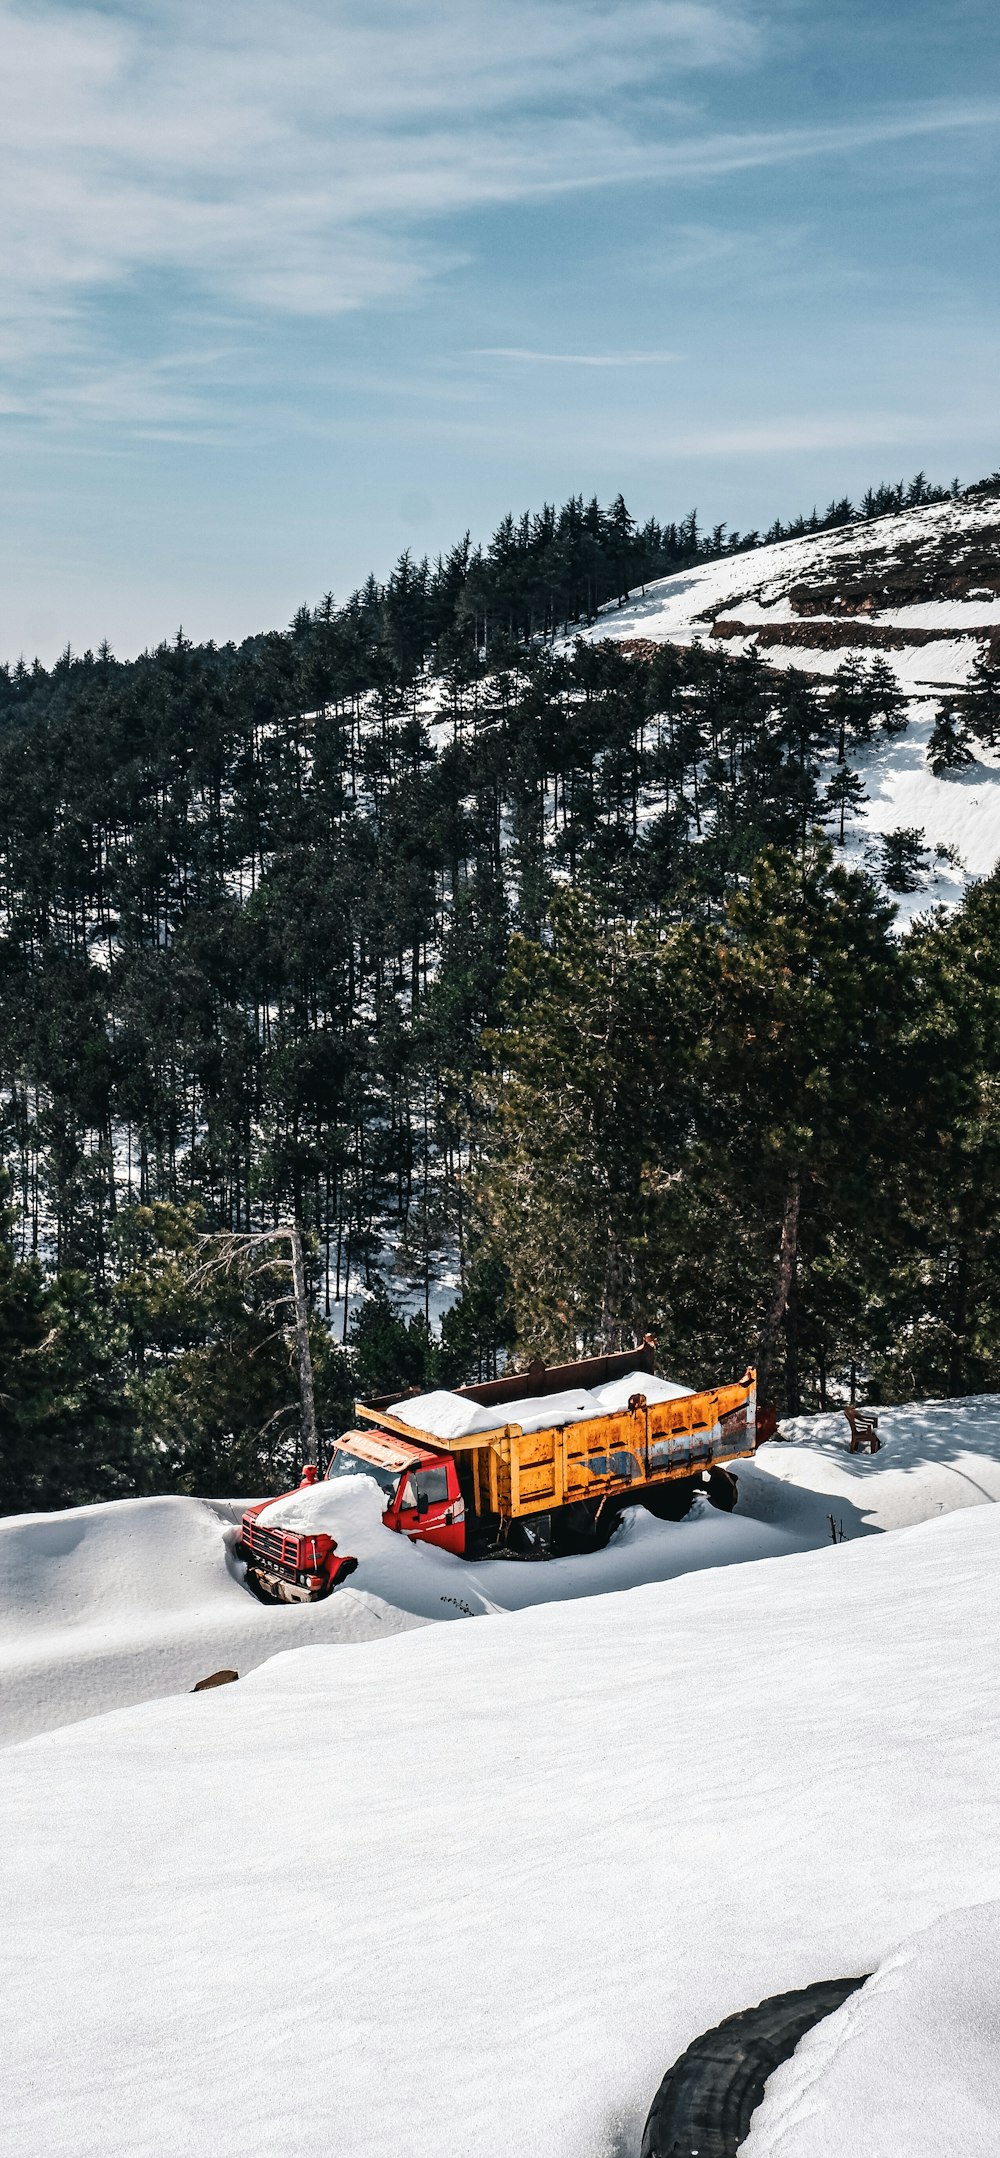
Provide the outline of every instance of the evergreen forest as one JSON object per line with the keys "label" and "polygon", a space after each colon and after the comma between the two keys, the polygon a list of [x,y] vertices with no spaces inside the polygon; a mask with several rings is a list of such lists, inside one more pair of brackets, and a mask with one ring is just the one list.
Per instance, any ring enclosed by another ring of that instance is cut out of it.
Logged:
{"label": "evergreen forest", "polygon": [[[856,754],[907,723],[894,673],[881,656],[848,661],[828,682],[711,647],[575,642],[573,632],[655,576],[768,540],[943,497],[922,476],[762,535],[633,522],[621,498],[504,522],[488,547],[415,564],[235,648],[175,639],[126,664],[107,650],[0,670],[0,1510],[57,1506],[136,1492],[280,1489],[296,1466],[299,1431],[280,1264],[260,1261],[251,1234],[294,1220],[306,1241],[318,1410],[327,1437],[344,1427],[354,1392],[490,1377],[507,1357],[570,1356],[655,1333],[662,1369],[707,1385],[759,1362],[763,1392],[785,1410],[824,1406],[854,1384],[883,1401],[1000,1387],[1000,876],[901,935],[893,897],[915,887],[923,855],[916,831],[843,856],[865,796]],[[935,755],[951,770],[1000,728],[1000,678],[984,661],[963,710],[942,716]],[[207,1239],[222,1231],[247,1239],[245,1264],[206,1265]]]}

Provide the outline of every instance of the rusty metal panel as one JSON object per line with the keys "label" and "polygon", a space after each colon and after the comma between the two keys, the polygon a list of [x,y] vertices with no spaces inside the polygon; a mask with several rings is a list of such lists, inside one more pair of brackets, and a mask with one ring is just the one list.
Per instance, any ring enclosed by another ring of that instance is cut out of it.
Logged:
{"label": "rusty metal panel", "polygon": [[512,1426],[511,1435],[512,1478],[516,1463],[516,1487],[512,1486],[512,1508],[517,1512],[533,1509],[548,1509],[557,1503],[558,1482],[556,1465],[562,1434],[559,1429],[550,1427],[542,1431],[528,1434],[521,1433],[515,1438]]}

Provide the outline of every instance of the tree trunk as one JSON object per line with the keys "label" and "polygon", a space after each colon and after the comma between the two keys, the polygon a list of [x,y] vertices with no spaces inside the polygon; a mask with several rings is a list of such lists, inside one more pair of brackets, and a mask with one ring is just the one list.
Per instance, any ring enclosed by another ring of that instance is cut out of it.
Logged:
{"label": "tree trunk", "polygon": [[801,1410],[798,1328],[798,1312],[796,1288],[796,1270],[793,1266],[784,1318],[785,1348],[785,1410],[788,1415],[797,1416]]}
{"label": "tree trunk", "polygon": [[300,1390],[303,1463],[318,1463],[318,1443],[313,1376],[308,1329],[308,1309],[301,1233],[297,1225],[291,1225],[287,1231],[291,1246],[295,1315],[295,1330]]}
{"label": "tree trunk", "polygon": [[797,1255],[801,1191],[800,1177],[796,1170],[789,1175],[778,1256],[778,1267],[775,1297],[759,1343],[757,1362],[757,1380],[758,1398],[762,1403],[766,1400],[777,1341],[787,1309]]}

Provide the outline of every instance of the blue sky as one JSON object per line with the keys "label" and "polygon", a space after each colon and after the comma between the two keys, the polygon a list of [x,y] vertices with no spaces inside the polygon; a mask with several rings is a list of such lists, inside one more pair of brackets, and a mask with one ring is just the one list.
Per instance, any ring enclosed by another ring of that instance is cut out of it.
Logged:
{"label": "blue sky", "polygon": [[297,604],[386,571],[403,547],[434,553],[464,532],[485,537],[504,510],[621,488],[634,511],[751,525],[918,468],[967,480],[1000,465],[996,392],[1000,338],[996,205],[1000,114],[1000,42],[988,0],[615,0],[126,0],[0,0],[5,113],[0,147],[0,439],[3,444],[0,657],[110,643],[124,656],[176,629],[221,639],[287,621]]}

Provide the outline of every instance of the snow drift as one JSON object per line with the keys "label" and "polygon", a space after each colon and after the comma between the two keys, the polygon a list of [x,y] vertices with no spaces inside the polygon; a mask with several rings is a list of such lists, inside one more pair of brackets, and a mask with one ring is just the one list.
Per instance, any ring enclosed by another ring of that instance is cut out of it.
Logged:
{"label": "snow drift", "polygon": [[742,2158],[854,2158],[905,2154],[905,2158],[992,2157],[1000,2146],[1000,1904],[989,1902],[956,1912],[917,1934],[886,1959],[864,1989],[802,2042],[791,2060],[774,2074],[742,2149]]}
{"label": "snow drift", "polygon": [[[521,2158],[636,2158],[645,2113],[664,2070],[694,2037],[744,2005],[824,1976],[883,1967],[907,1937],[959,1907],[1000,1897],[1000,1606],[1000,1512],[987,1505],[893,1535],[452,1628],[428,1627],[365,1645],[299,1648],[220,1692],[151,1703],[41,1737],[0,1758],[1,2009],[8,2045],[5,2105],[20,2158],[175,2158],[293,2146],[301,2158]],[[975,2059],[976,1984],[936,2016],[916,1991],[924,2145],[911,2141],[912,2115],[879,2114],[878,2158],[956,2149],[948,2062]]]}
{"label": "snow drift", "polygon": [[278,1651],[310,1641],[362,1641],[419,1623],[418,1618],[349,1586],[321,1605],[273,1609],[263,1606],[241,1585],[245,1569],[233,1556],[241,1507],[179,1496],[114,1502],[44,1515],[0,1519],[0,1743],[20,1739],[79,1717],[94,1716],[119,1705],[189,1690],[198,1680],[223,1665],[245,1673]]}
{"label": "snow drift", "polygon": [[1000,1498],[1000,1396],[883,1410],[880,1454],[850,1457],[843,1416],[803,1418],[783,1426],[783,1437],[737,1465],[740,1504],[735,1515],[716,1513],[702,1498],[681,1524],[655,1522],[642,1508],[630,1509],[607,1551],[540,1564],[466,1561],[391,1534],[381,1524],[382,1495],[367,1476],[347,1477],[285,1496],[272,1518],[292,1527],[333,1534],[341,1551],[360,1559],[350,1583],[320,1605],[264,1608],[242,1584],[244,1568],[233,1556],[242,1504],[181,1498],[125,1501],[55,1514],[0,1519],[0,1743],[9,1743],[67,1722],[186,1689],[224,1664],[245,1674],[281,1649],[310,1643],[362,1641],[430,1620],[450,1620],[602,1595],[701,1570],[789,1554],[830,1542],[832,1522],[848,1541]]}

